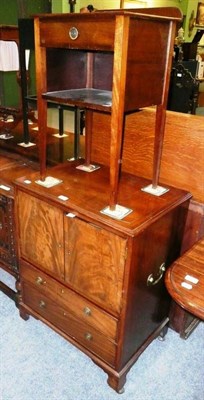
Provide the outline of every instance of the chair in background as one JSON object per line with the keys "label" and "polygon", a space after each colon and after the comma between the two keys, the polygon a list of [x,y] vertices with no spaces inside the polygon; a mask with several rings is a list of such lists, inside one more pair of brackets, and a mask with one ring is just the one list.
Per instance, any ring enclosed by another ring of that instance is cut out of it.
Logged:
{"label": "chair in background", "polygon": [[195,114],[196,109],[198,104],[199,82],[196,78],[193,77],[191,73],[181,62],[177,64],[172,67],[171,77],[169,91],[168,102],[167,109],[170,110],[184,113]]}

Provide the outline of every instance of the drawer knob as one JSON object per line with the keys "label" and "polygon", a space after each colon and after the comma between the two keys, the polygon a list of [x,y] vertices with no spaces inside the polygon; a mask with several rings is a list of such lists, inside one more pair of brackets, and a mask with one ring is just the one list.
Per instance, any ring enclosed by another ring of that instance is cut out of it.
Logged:
{"label": "drawer knob", "polygon": [[42,299],[39,303],[39,307],[42,309],[44,309],[46,306],[46,304]]}
{"label": "drawer knob", "polygon": [[83,311],[86,316],[91,316],[91,309],[89,307],[85,307]]}
{"label": "drawer knob", "polygon": [[78,38],[79,34],[78,29],[75,27],[71,27],[69,31],[69,36],[71,39],[72,40],[76,40]]}
{"label": "drawer knob", "polygon": [[87,341],[91,341],[93,337],[92,336],[91,334],[87,332],[86,334],[85,332],[85,338]]}
{"label": "drawer knob", "polygon": [[37,285],[41,285],[46,284],[46,281],[43,280],[43,277],[42,279],[39,275],[36,279],[36,281],[35,281]]}

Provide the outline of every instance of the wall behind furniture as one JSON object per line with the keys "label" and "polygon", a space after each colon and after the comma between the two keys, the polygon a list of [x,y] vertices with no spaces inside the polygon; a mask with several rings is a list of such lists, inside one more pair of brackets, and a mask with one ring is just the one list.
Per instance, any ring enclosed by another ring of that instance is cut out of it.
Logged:
{"label": "wall behind furniture", "polygon": [[[186,41],[191,41],[191,37],[188,34],[188,29],[189,19],[193,10],[195,15],[196,15],[198,0],[146,0],[146,7],[176,7],[180,8],[184,16],[184,21],[185,37]],[[96,9],[103,9],[120,8],[121,1],[119,0],[76,0],[75,12],[79,12],[81,7],[85,7],[89,4],[93,4]],[[52,0],[52,12],[69,12],[70,9],[68,0]],[[129,2],[133,4],[138,2],[133,0]],[[192,37],[194,36],[193,33],[195,33],[195,28],[192,33]]]}
{"label": "wall behind furniture", "polygon": [[[9,105],[14,106],[18,103],[19,99],[18,94],[18,89],[16,79],[16,73],[14,72],[7,72],[9,73],[0,72],[0,105]],[[17,13],[16,0],[10,0],[9,3],[9,8],[8,5],[8,0],[0,0],[0,24],[7,24],[16,25],[18,16],[17,17]],[[12,89],[13,91],[14,92],[12,95]],[[13,88],[14,88],[16,89],[14,91]]]}
{"label": "wall behind furniture", "polygon": [[[0,25],[18,25],[18,18],[25,18],[37,13],[51,12],[51,0],[0,0]],[[15,72],[0,72],[0,105],[10,107],[18,107],[20,102],[20,89],[17,82]],[[33,55],[31,55],[30,64],[30,77],[31,75],[30,84],[31,92],[35,86],[34,59]]]}

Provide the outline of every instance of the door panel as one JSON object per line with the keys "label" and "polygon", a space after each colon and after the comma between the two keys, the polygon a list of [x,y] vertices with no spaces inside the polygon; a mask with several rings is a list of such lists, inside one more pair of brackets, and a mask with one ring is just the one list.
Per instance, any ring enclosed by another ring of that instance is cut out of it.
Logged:
{"label": "door panel", "polygon": [[126,240],[97,226],[87,223],[76,218],[69,218],[65,217],[65,279],[67,283],[87,297],[108,309],[117,313],[120,311],[123,283],[124,268],[125,264],[126,244]]}
{"label": "door panel", "polygon": [[21,257],[39,267],[62,279],[64,278],[64,252],[63,217],[63,213],[55,207],[52,206],[34,197],[21,192],[18,192],[19,235],[20,239],[20,249]]}

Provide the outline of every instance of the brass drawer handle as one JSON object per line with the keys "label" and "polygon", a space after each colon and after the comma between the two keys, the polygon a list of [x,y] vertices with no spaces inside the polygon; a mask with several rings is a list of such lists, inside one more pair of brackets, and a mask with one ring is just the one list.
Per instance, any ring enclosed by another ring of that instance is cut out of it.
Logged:
{"label": "brass drawer handle", "polygon": [[79,32],[77,28],[75,27],[71,27],[69,31],[69,36],[71,39],[72,40],[76,40],[78,37],[79,36]]}
{"label": "brass drawer handle", "polygon": [[90,308],[88,307],[84,307],[83,311],[86,316],[91,316],[92,313]]}
{"label": "brass drawer handle", "polygon": [[150,274],[147,279],[147,286],[153,286],[157,284],[162,278],[166,269],[165,267],[165,263],[162,263],[160,266],[158,271],[155,277],[154,276],[153,274]]}
{"label": "brass drawer handle", "polygon": [[85,338],[87,341],[91,341],[93,338],[93,337],[90,333],[86,332],[88,333],[85,333]]}
{"label": "brass drawer handle", "polygon": [[39,307],[42,309],[44,309],[46,306],[46,304],[42,299],[39,303]]}
{"label": "brass drawer handle", "polygon": [[40,276],[38,276],[35,281],[37,285],[45,285],[46,283],[45,279],[44,281],[43,278],[40,277]]}

